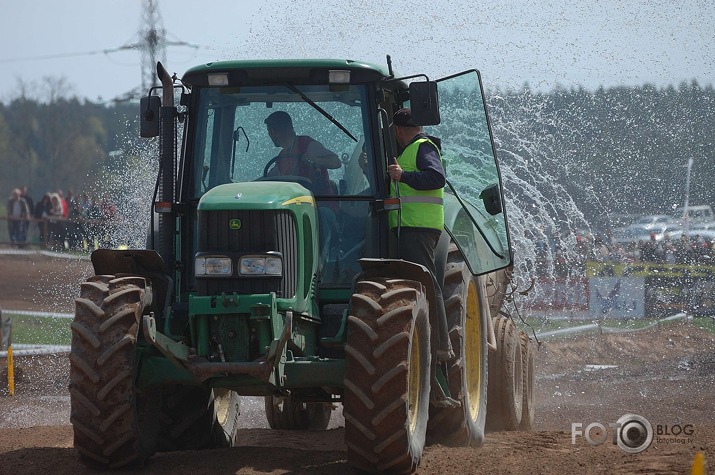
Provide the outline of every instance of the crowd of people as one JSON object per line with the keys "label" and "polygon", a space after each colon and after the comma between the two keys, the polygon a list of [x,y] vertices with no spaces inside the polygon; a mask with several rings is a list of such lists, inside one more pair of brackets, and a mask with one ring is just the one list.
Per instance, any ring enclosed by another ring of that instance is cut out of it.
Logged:
{"label": "crowd of people", "polygon": [[592,249],[588,249],[590,243],[586,240],[581,239],[585,244],[587,255],[592,255],[595,261],[607,261],[627,263],[638,262],[649,262],[667,264],[685,264],[689,265],[704,264],[715,264],[715,240],[707,239],[695,231],[687,235],[683,233],[678,237],[673,237],[666,233],[660,240],[653,232],[649,240],[644,240],[623,244],[599,238],[594,239]]}
{"label": "crowd of people", "polygon": [[589,232],[577,233],[575,246],[569,251],[566,246],[556,244],[551,247],[543,241],[539,241],[536,246],[537,260],[537,272],[550,273],[548,261],[553,261],[553,272],[558,276],[579,275],[584,273],[586,261],[607,262],[624,264],[639,263],[698,265],[715,265],[715,239],[703,236],[695,230],[689,233],[672,236],[666,233],[661,238],[653,232],[648,240],[641,240],[636,242],[622,243],[615,241],[609,232],[602,236],[595,236]]}
{"label": "crowd of people", "polygon": [[78,196],[70,189],[65,194],[61,189],[45,193],[36,203],[29,194],[26,185],[13,189],[7,203],[7,225],[10,242],[13,247],[24,247],[30,243],[31,226],[36,226],[40,244],[56,249],[91,249],[102,247],[106,240],[106,232],[103,232],[116,215],[116,205],[108,198],[99,199],[84,193]]}

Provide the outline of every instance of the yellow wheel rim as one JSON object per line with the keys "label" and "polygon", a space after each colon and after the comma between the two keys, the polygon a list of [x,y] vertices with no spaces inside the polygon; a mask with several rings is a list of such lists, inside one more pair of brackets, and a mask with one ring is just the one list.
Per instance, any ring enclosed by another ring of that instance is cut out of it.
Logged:
{"label": "yellow wheel rim", "polygon": [[230,390],[221,388],[217,388],[213,390],[214,392],[214,405],[216,412],[216,416],[217,420],[221,426],[225,425],[228,419],[230,410],[231,398],[231,394]]}
{"label": "yellow wheel rim", "polygon": [[416,429],[420,404],[420,388],[422,384],[422,375],[421,344],[419,333],[416,327],[413,330],[412,344],[410,350],[408,370],[408,395],[407,399],[408,403],[408,429],[413,433]]}
{"label": "yellow wheel rim", "polygon": [[465,331],[465,360],[466,396],[469,414],[472,421],[478,418],[481,399],[482,353],[483,353],[479,302],[476,290],[476,282],[473,280],[469,282],[466,306]]}

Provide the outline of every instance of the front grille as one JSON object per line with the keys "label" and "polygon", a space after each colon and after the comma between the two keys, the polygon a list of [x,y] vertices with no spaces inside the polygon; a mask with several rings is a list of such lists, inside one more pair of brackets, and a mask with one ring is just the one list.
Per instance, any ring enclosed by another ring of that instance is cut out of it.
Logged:
{"label": "front grille", "polygon": [[[290,211],[271,211],[224,210],[220,211],[199,211],[199,229],[198,252],[204,252],[237,256],[248,254],[264,254],[269,251],[279,251],[283,257],[283,277],[257,277],[205,278],[197,279],[198,295],[215,295],[225,292],[236,292],[240,294],[257,294],[275,292],[278,297],[289,298],[295,296],[297,271],[297,235],[295,222]],[[240,229],[231,229],[229,223],[235,219],[240,220]],[[237,264],[237,260],[234,264],[234,275]]]}

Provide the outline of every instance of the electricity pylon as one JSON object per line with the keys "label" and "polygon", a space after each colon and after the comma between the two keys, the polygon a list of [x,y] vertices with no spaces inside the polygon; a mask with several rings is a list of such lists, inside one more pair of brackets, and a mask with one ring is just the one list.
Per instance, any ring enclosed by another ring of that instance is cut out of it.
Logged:
{"label": "electricity pylon", "polygon": [[142,11],[140,28],[137,34],[138,40],[125,44],[116,50],[139,50],[141,54],[141,66],[142,82],[140,91],[135,88],[127,93],[123,99],[130,99],[138,97],[148,92],[151,87],[159,85],[156,73],[156,65],[159,60],[166,65],[166,46],[186,46],[198,49],[198,45],[182,41],[168,41],[159,9],[158,0],[145,0]]}

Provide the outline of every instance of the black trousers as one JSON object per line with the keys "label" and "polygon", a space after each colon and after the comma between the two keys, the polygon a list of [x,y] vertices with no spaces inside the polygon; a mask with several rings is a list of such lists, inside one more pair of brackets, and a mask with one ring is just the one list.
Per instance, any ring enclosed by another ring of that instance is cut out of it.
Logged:
{"label": "black trousers", "polygon": [[451,349],[448,332],[444,302],[442,294],[442,283],[438,282],[435,261],[435,252],[437,244],[441,235],[441,231],[429,228],[422,228],[402,227],[399,234],[398,245],[399,258],[408,261],[423,265],[432,273],[435,290],[435,301],[437,312],[437,321],[440,329],[432,334],[437,336],[436,346],[440,354],[448,355]]}

